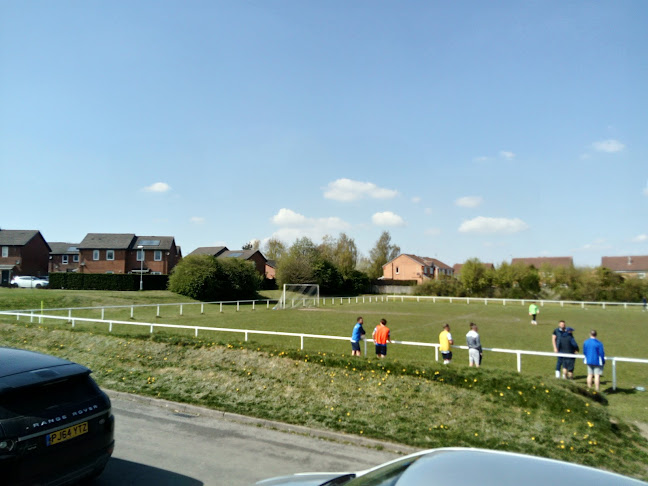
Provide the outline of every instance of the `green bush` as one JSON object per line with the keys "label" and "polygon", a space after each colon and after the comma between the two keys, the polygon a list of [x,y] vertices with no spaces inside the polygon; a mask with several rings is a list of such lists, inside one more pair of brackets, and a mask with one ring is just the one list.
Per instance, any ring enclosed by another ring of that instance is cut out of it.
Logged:
{"label": "green bush", "polygon": [[261,285],[262,278],[257,272],[253,263],[234,258],[228,258],[218,259],[209,255],[193,255],[185,258],[175,267],[169,279],[168,290],[200,301],[234,300],[251,299],[255,297]]}

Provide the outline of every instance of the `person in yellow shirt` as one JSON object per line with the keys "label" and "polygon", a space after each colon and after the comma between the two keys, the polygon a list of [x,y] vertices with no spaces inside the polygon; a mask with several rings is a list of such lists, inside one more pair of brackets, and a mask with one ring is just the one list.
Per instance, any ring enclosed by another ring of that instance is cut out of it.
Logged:
{"label": "person in yellow shirt", "polygon": [[447,323],[443,325],[443,330],[439,336],[440,350],[443,358],[443,362],[445,365],[449,364],[452,359],[452,353],[450,347],[454,342],[452,336],[450,332],[450,327]]}

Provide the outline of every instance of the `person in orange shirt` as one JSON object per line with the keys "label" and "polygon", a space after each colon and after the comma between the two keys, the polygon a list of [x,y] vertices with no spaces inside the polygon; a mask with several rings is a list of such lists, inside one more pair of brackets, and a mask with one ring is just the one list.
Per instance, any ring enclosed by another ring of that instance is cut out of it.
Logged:
{"label": "person in orange shirt", "polygon": [[387,351],[387,342],[391,343],[390,334],[390,329],[386,326],[387,322],[385,319],[381,319],[379,325],[373,330],[372,338],[375,344],[376,354],[379,358],[385,358]]}

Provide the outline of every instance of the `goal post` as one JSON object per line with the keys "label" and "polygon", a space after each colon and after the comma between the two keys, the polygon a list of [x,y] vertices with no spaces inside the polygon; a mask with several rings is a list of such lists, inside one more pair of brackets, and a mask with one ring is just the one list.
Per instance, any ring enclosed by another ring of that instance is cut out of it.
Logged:
{"label": "goal post", "polygon": [[280,309],[288,309],[302,307],[319,307],[319,285],[315,284],[284,284],[282,293],[277,307]]}

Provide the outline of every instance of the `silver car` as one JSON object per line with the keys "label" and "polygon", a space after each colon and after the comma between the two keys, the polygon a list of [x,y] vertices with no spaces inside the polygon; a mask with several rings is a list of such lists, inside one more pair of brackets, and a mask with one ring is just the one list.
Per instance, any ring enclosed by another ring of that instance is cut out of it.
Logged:
{"label": "silver car", "polygon": [[10,284],[12,287],[29,288],[41,288],[49,286],[49,281],[48,277],[22,276],[16,276],[11,279]]}
{"label": "silver car", "polygon": [[638,480],[593,468],[550,459],[500,451],[466,448],[443,448],[423,451],[391,461],[379,466],[359,472],[335,473],[306,473],[263,480],[255,484],[266,486],[449,486],[543,486],[561,484],[572,486],[612,485],[617,486],[635,486],[648,484]]}

